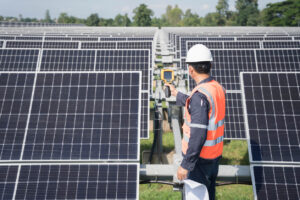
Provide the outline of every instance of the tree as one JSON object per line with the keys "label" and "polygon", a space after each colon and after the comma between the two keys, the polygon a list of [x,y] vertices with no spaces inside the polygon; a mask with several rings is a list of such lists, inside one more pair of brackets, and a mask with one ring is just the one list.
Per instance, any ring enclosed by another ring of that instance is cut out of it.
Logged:
{"label": "tree", "polygon": [[227,0],[219,0],[217,5],[216,7],[218,15],[217,16],[217,24],[220,25],[225,25],[226,23],[228,10],[228,6],[229,8]]}
{"label": "tree", "polygon": [[151,16],[153,16],[153,12],[152,10],[147,8],[147,5],[143,4],[140,4],[139,7],[135,8],[133,11],[134,15],[133,20],[134,18],[134,24],[137,26],[151,26]]}
{"label": "tree", "polygon": [[200,21],[199,16],[195,13],[194,15],[191,11],[191,9],[187,9],[184,15],[183,14],[182,25],[185,26],[198,26],[200,25]]}
{"label": "tree", "polygon": [[61,13],[58,18],[58,23],[69,23],[69,18],[67,14],[68,13]]}
{"label": "tree", "polygon": [[236,3],[236,7],[238,15],[237,16],[237,24],[243,26],[247,26],[245,25],[251,26],[255,26],[259,23],[258,20],[259,12],[258,7],[257,0],[237,0]]}
{"label": "tree", "polygon": [[43,21],[47,23],[52,23],[53,21],[50,16],[50,12],[47,8],[45,15],[45,17]]}
{"label": "tree", "polygon": [[202,25],[205,26],[217,26],[218,24],[217,25],[218,19],[218,13],[214,12],[216,13],[209,13],[204,17]]}
{"label": "tree", "polygon": [[266,8],[262,11],[262,17],[263,25],[268,26],[298,26],[300,23],[300,1],[298,0],[287,0],[285,1],[271,4],[267,4]]}
{"label": "tree", "polygon": [[99,16],[98,18],[98,14],[94,13],[95,14],[91,14],[86,20],[86,25],[89,26],[98,26],[100,21]]}
{"label": "tree", "polygon": [[131,24],[131,20],[129,18],[127,12],[124,16],[120,14],[117,15],[114,20],[114,25],[117,26],[130,26]]}
{"label": "tree", "polygon": [[174,9],[171,5],[168,5],[166,9],[166,13],[161,17],[164,18],[167,23],[167,25],[172,26],[179,26],[183,16],[183,11],[177,6],[179,5],[175,5]]}

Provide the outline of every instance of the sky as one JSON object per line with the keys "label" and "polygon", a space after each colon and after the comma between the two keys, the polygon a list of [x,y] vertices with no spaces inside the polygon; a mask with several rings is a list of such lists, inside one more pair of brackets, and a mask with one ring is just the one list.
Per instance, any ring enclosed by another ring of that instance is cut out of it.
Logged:
{"label": "sky", "polygon": [[[9,16],[18,17],[21,13],[23,18],[27,17],[40,19],[44,18],[47,8],[50,12],[51,19],[58,18],[60,13],[65,12],[69,15],[81,18],[86,18],[93,13],[97,13],[99,17],[108,18],[114,18],[118,13],[123,14],[128,13],[129,17],[133,17],[133,9],[137,7],[142,3],[145,3],[148,7],[154,11],[154,17],[161,17],[165,12],[167,5],[175,6],[176,4],[184,11],[188,9],[191,9],[193,13],[197,13],[201,18],[210,12],[214,12],[218,0],[146,0],[142,1],[136,0],[0,0],[0,16]],[[259,9],[265,8],[266,4],[271,3],[279,2],[284,0],[258,0]],[[230,10],[235,10],[235,0],[228,0]]]}

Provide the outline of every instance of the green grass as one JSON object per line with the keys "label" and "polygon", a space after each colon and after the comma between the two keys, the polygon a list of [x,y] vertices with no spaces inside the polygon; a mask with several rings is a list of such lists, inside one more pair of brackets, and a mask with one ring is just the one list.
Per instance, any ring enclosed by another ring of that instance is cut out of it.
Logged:
{"label": "green grass", "polygon": [[[220,164],[223,165],[249,165],[248,155],[247,142],[239,140],[233,140],[224,142],[223,157]],[[181,200],[181,193],[177,191],[173,191],[173,187],[168,185],[158,184],[140,184],[139,196],[141,200]],[[232,185],[216,186],[216,200],[253,200],[253,194],[252,185],[232,184]],[[174,149],[173,133],[169,132],[163,134],[163,146],[164,152],[168,153]],[[142,151],[151,149],[153,138],[153,132],[150,132],[150,139],[146,140],[141,140],[141,146],[140,150]]]}

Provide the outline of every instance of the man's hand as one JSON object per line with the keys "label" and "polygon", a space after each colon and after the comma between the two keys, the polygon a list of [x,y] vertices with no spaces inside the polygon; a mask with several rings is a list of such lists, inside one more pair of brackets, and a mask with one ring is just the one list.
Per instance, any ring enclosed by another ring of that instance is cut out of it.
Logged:
{"label": "man's hand", "polygon": [[188,170],[185,169],[180,166],[179,167],[177,171],[177,176],[178,180],[183,180],[187,178]]}
{"label": "man's hand", "polygon": [[169,86],[170,87],[171,95],[176,97],[178,92],[174,86],[175,85],[168,84],[170,83],[165,83],[165,86]]}

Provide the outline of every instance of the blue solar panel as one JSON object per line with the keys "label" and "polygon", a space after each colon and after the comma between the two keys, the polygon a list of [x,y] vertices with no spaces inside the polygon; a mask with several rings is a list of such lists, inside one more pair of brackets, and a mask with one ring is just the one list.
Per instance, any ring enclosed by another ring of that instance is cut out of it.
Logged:
{"label": "blue solar panel", "polygon": [[7,41],[6,44],[6,48],[42,48],[42,44],[44,44],[40,41]]}
{"label": "blue solar panel", "polygon": [[0,193],[1,199],[10,200],[8,199],[13,199],[13,197],[16,181],[18,169],[18,166],[0,166]]}
{"label": "blue solar panel", "polygon": [[299,141],[300,123],[300,72],[272,72],[261,72],[257,73],[241,73],[245,110],[245,118],[248,125],[248,132],[250,161],[254,162],[267,163],[283,162],[288,163],[300,163],[300,139]]}
{"label": "blue solar panel", "polygon": [[35,71],[37,67],[37,63],[38,59],[39,51],[38,49],[0,49],[0,71]]}
{"label": "blue solar panel", "polygon": [[0,160],[19,160],[20,158],[23,143],[27,125],[28,115],[30,109],[30,105],[33,88],[34,80],[34,74],[30,73],[22,73],[18,74],[18,73],[9,74],[5,73],[1,73],[0,76],[0,142]]}
{"label": "blue solar panel", "polygon": [[38,73],[35,88],[25,145],[23,155],[23,160],[82,160],[86,159],[107,160],[138,160],[138,148],[140,129],[139,125],[140,107],[140,73],[122,73],[118,72],[106,73],[97,72],[87,73],[81,73]]}

